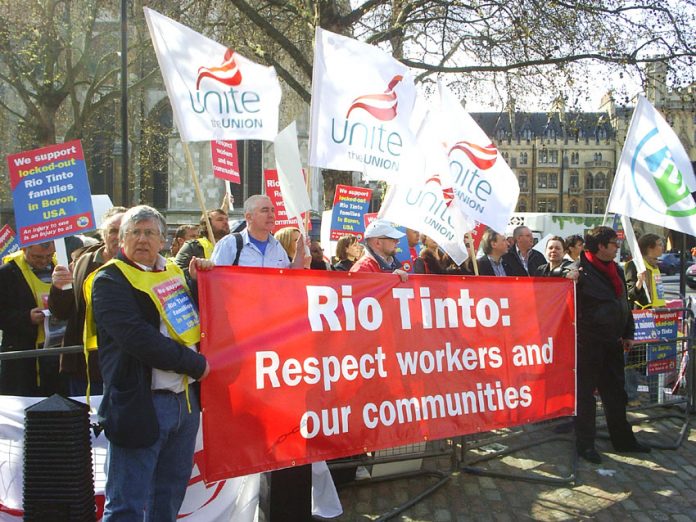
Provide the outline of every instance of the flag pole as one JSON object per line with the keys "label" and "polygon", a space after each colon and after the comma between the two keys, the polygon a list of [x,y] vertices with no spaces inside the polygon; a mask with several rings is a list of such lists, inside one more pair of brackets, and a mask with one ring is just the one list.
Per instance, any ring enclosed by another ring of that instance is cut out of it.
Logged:
{"label": "flag pole", "polygon": [[472,264],[474,272],[477,277],[479,274],[478,266],[474,251],[473,240],[471,232],[467,232],[466,235],[467,243],[467,247],[469,251],[470,256],[472,260]]}
{"label": "flag pole", "polygon": [[194,189],[207,226],[208,236],[209,239],[214,246],[216,243],[205,204],[200,188],[190,151],[187,142],[182,141],[183,149],[187,165],[194,185]]}

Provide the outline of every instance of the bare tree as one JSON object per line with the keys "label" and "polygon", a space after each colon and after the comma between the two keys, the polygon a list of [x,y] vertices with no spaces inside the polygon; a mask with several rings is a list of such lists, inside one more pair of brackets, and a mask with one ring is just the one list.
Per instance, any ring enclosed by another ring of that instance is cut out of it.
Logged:
{"label": "bare tree", "polygon": [[[433,75],[446,75],[448,83],[469,88],[495,84],[505,98],[514,90],[518,100],[523,100],[523,92],[533,96],[550,91],[553,98],[569,86],[581,91],[590,64],[601,64],[618,70],[637,71],[642,65],[657,61],[668,63],[672,84],[684,85],[694,81],[694,57],[696,53],[696,3],[692,0],[669,2],[662,0],[582,0],[575,2],[552,0],[489,0],[485,2],[469,2],[442,0],[368,0],[350,3],[334,0],[255,1],[230,0],[240,13],[254,23],[258,31],[247,39],[247,47],[264,61],[280,67],[279,73],[287,82],[305,100],[310,100],[311,54],[306,48],[315,27],[319,26],[381,46],[418,72],[418,80],[428,82]],[[291,64],[296,74],[287,71]]]}

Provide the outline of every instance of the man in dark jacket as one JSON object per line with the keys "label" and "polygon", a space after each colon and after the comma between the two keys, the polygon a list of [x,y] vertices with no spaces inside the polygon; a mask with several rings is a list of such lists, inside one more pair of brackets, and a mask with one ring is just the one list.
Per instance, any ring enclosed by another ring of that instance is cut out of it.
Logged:
{"label": "man in dark jacket", "polygon": [[[104,381],[104,395],[99,412],[109,444],[104,521],[142,520],[144,510],[148,520],[176,520],[191,473],[200,413],[198,398],[191,383],[208,375],[210,369],[206,360],[197,350],[200,328],[194,291],[190,290],[181,270],[158,254],[165,244],[166,222],[159,212],[148,206],[136,206],[123,215],[119,234],[121,250],[115,259],[98,270],[93,280],[88,279],[86,285],[93,288],[87,296],[87,304],[92,306],[94,324],[87,322],[88,336],[96,325],[101,371]],[[191,276],[196,277],[198,269],[213,267],[209,261],[193,259],[189,267]]]}
{"label": "man in dark jacket", "polygon": [[[47,310],[46,303],[49,291],[54,261],[55,248],[52,241],[26,247],[7,257],[7,261],[0,269],[0,328],[3,332],[1,352],[16,351],[25,351],[44,348],[44,326]],[[0,394],[23,396],[47,396],[52,394],[65,392],[59,380],[58,369],[58,356],[43,357],[3,361],[0,365]]]}
{"label": "man in dark jacket", "polygon": [[594,445],[596,430],[596,402],[593,390],[598,389],[602,401],[612,445],[617,452],[650,452],[649,448],[638,443],[626,418],[627,397],[624,388],[624,350],[630,348],[633,342],[634,323],[627,297],[626,286],[623,271],[614,261],[618,248],[616,231],[608,227],[596,227],[585,236],[585,252],[581,253],[580,260],[570,266],[570,270],[579,269],[577,284],[577,328],[578,336],[577,359],[577,415],[575,421],[576,443],[578,456],[592,463],[601,463],[601,458]]}
{"label": "man in dark jacket", "polygon": [[[85,301],[83,293],[83,287],[86,277],[118,254],[119,246],[118,236],[121,219],[127,209],[123,207],[112,207],[103,216],[100,231],[103,241],[86,249],[77,260],[72,269],[59,265],[54,268],[48,302],[48,307],[54,316],[67,322],[63,343],[64,346],[82,345],[85,316]],[[85,396],[87,389],[87,364],[84,353],[62,354],[60,360],[60,372],[68,377],[68,393],[72,396]],[[89,353],[89,378],[91,395],[101,395],[103,391],[102,380],[98,365],[98,352],[95,350]],[[71,288],[64,288],[69,283]]]}
{"label": "man in dark jacket", "polygon": [[[194,257],[201,259],[210,259],[213,251],[214,245],[209,239],[208,226],[208,221],[205,214],[200,218],[199,229],[199,238],[185,242],[176,255],[175,260],[176,264],[188,275],[188,267],[191,259]],[[217,242],[230,233],[228,214],[224,209],[207,210],[207,217],[211,224],[213,239]]]}
{"label": "man in dark jacket", "polygon": [[531,230],[525,226],[519,226],[514,229],[513,234],[514,245],[509,250],[502,258],[504,262],[507,266],[506,271],[508,276],[529,276],[535,274],[537,268],[546,262],[544,255],[533,249],[533,236]]}

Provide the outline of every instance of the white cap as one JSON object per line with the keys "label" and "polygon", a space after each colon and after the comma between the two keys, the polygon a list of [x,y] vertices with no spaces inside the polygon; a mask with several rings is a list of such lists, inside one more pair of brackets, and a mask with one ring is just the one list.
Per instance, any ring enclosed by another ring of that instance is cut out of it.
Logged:
{"label": "white cap", "polygon": [[405,236],[405,234],[397,229],[390,223],[384,220],[378,219],[368,225],[365,231],[364,237],[367,239],[370,238],[374,238],[385,237],[393,239],[399,239]]}

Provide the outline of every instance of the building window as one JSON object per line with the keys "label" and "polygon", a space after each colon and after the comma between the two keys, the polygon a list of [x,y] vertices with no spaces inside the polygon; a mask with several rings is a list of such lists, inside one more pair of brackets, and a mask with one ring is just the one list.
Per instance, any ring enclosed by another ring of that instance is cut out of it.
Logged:
{"label": "building window", "polygon": [[545,164],[548,163],[548,151],[545,149],[543,149],[539,151],[539,163]]}
{"label": "building window", "polygon": [[592,213],[599,214],[603,214],[605,211],[605,200],[602,198],[596,198],[594,201],[594,212]]}
{"label": "building window", "polygon": [[550,151],[549,152],[549,162],[552,163],[558,163],[558,151],[556,150],[552,150]]}
{"label": "building window", "polygon": [[588,190],[592,190],[594,187],[593,182],[593,178],[592,173],[588,173],[585,178],[585,189]]}
{"label": "building window", "polygon": [[591,214],[592,212],[592,198],[585,198],[585,213],[587,213]]}
{"label": "building window", "polygon": [[600,153],[595,153],[594,156],[594,161],[597,162],[601,162],[602,160],[602,154]]}
{"label": "building window", "polygon": [[575,164],[575,165],[579,164],[579,153],[575,152],[571,153],[571,164]]}
{"label": "building window", "polygon": [[548,184],[548,188],[558,188],[558,174],[556,173],[551,173],[550,175],[549,173]]}
{"label": "building window", "polygon": [[518,202],[518,212],[526,212],[527,210],[527,203],[525,199],[520,199]]}
{"label": "building window", "polygon": [[519,174],[518,178],[520,190],[522,192],[527,192],[528,188],[528,177],[526,172],[522,170]]}
{"label": "building window", "polygon": [[526,152],[522,152],[520,155],[519,161],[521,165],[526,165],[528,162],[528,153]]}
{"label": "building window", "polygon": [[579,187],[579,176],[577,171],[572,171],[569,178],[570,186],[571,189],[578,189]]}
{"label": "building window", "polygon": [[538,181],[537,186],[539,189],[543,189],[547,188],[547,182],[548,184],[547,178],[547,174],[545,173],[539,173],[538,176]]}
{"label": "building window", "polygon": [[570,213],[578,213],[578,204],[577,200],[574,199],[570,201]]}
{"label": "building window", "polygon": [[594,188],[597,189],[605,189],[606,187],[606,178],[604,174],[603,173],[599,173],[595,175],[594,184]]}
{"label": "building window", "polygon": [[509,157],[509,153],[507,152],[503,152],[502,155],[506,162],[508,162]]}
{"label": "building window", "polygon": [[544,199],[546,198],[537,200],[537,212],[557,212],[557,203],[555,199]]}

